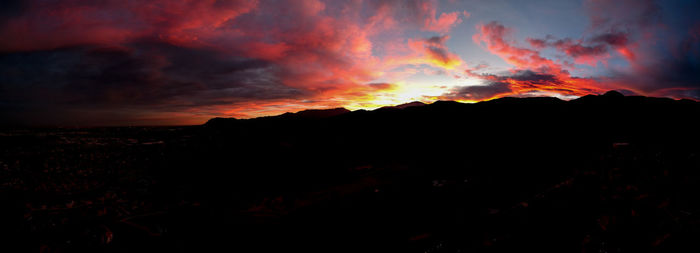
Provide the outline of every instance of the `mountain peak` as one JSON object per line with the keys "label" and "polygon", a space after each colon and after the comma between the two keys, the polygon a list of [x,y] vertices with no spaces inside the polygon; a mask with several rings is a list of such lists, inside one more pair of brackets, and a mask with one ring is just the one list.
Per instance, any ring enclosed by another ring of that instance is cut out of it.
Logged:
{"label": "mountain peak", "polygon": [[402,109],[410,107],[421,106],[427,105],[425,103],[418,101],[414,101],[412,102],[406,103],[394,106],[394,107]]}
{"label": "mountain peak", "polygon": [[288,117],[311,118],[324,118],[331,117],[343,114],[350,112],[351,111],[345,108],[339,107],[340,108],[324,109],[309,109],[301,111],[294,113],[286,113],[280,116]]}
{"label": "mountain peak", "polygon": [[602,96],[609,97],[623,97],[625,96],[621,93],[615,90],[611,90],[607,92],[602,95]]}
{"label": "mountain peak", "polygon": [[232,117],[230,118],[216,117],[211,119],[210,119],[203,125],[208,126],[221,126],[228,125],[232,124],[237,121],[237,119]]}

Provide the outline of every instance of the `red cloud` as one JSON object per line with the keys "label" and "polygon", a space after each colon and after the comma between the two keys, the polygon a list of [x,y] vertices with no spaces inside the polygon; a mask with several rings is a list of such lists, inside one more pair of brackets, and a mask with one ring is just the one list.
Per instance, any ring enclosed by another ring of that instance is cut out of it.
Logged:
{"label": "red cloud", "polygon": [[570,39],[559,40],[552,43],[551,44],[558,50],[573,58],[576,63],[582,64],[586,64],[594,66],[599,62],[606,63],[608,58],[610,58],[607,45],[603,44],[586,45],[582,44],[582,41],[574,41]]}
{"label": "red cloud", "polygon": [[[25,11],[0,24],[0,37],[13,39],[0,40],[0,51],[9,53],[21,51],[34,53],[76,48],[65,52],[72,69],[80,69],[81,62],[91,58],[90,52],[104,48],[124,48],[120,53],[126,63],[137,62],[129,68],[119,62],[95,61],[90,67],[97,70],[94,78],[105,81],[109,87],[100,90],[101,84],[90,85],[85,78],[75,82],[76,75],[60,77],[61,83],[74,84],[73,94],[62,94],[67,89],[51,88],[50,80],[45,80],[46,89],[53,91],[59,104],[76,97],[84,101],[101,101],[97,97],[117,98],[102,106],[109,110],[121,110],[119,105],[138,98],[140,110],[152,112],[148,118],[163,110],[210,116],[252,117],[308,108],[336,107],[351,104],[368,104],[381,93],[392,92],[396,85],[368,85],[379,77],[396,77],[395,69],[407,65],[426,65],[450,69],[462,64],[462,60],[445,46],[447,32],[467,16],[466,12],[438,13],[435,1],[321,1],[317,0],[260,2],[253,0],[150,1],[146,2],[109,0],[103,1],[72,0],[28,2]],[[428,31],[443,34],[436,40],[412,39],[406,36],[417,31]],[[105,74],[113,68],[126,69],[129,73]],[[53,61],[41,61],[48,66],[55,66]],[[82,92],[78,86],[91,88]],[[119,87],[128,84],[128,89]],[[127,75],[137,73],[133,78]]]}
{"label": "red cloud", "polygon": [[534,48],[538,49],[542,49],[546,47],[547,47],[547,42],[544,40],[540,39],[526,38],[527,42]]}
{"label": "red cloud", "polygon": [[67,46],[91,44],[119,44],[147,36],[164,38],[176,42],[190,43],[218,28],[226,22],[250,11],[257,7],[257,1],[217,1],[213,0],[195,1],[155,1],[141,2],[109,0],[105,1],[49,1],[27,2],[27,14],[10,19],[0,29],[0,37],[13,39],[0,40],[0,51],[21,51],[50,49]]}
{"label": "red cloud", "polygon": [[462,22],[462,19],[459,17],[461,13],[457,12],[453,12],[449,13],[443,13],[436,19],[433,14],[425,20],[425,29],[431,31],[437,32],[443,34],[448,32],[454,26]]}
{"label": "red cloud", "polygon": [[[536,50],[516,46],[514,41],[510,39],[513,31],[496,22],[491,22],[477,26],[477,33],[473,37],[474,42],[485,46],[488,51],[500,57],[510,64],[514,65],[515,69],[511,70],[511,74],[505,75],[479,74],[475,73],[477,68],[464,70],[468,76],[484,80],[485,86],[470,86],[458,87],[443,95],[443,98],[463,100],[483,100],[512,95],[519,96],[530,96],[538,94],[550,95],[557,94],[568,96],[581,96],[586,94],[603,92],[602,84],[592,79],[572,77],[564,64],[544,57]],[[567,40],[557,42],[559,48],[573,55],[596,54],[595,48],[587,48],[571,41]],[[554,43],[549,43],[544,40],[528,39],[528,42],[536,48],[542,48]]]}
{"label": "red cloud", "polygon": [[421,39],[417,40],[409,39],[407,44],[395,43],[392,44],[387,56],[383,58],[382,65],[386,68],[393,68],[404,65],[427,65],[438,68],[449,70],[453,69],[463,64],[463,60],[457,55],[451,52],[445,44],[449,37],[447,34],[442,36],[435,36],[425,39]]}
{"label": "red cloud", "polygon": [[514,70],[510,73],[501,75],[487,74],[474,74],[471,70],[467,70],[467,74],[472,77],[482,79],[485,83],[481,85],[456,87],[441,96],[440,99],[475,101],[488,100],[508,96],[551,96],[555,95],[566,96],[581,96],[593,93],[600,93],[605,90],[596,87],[600,84],[591,79],[572,77],[567,74],[561,74],[557,75],[548,73],[536,72],[529,70]]}
{"label": "red cloud", "polygon": [[465,18],[469,18],[469,13],[465,11],[461,12],[457,11],[437,14],[437,3],[433,0],[428,0],[422,1],[418,1],[379,1],[385,6],[391,6],[391,8],[401,13],[398,15],[401,20],[408,22],[412,22],[422,26],[423,30],[444,34],[448,33],[451,28],[462,22],[462,14]]}
{"label": "red cloud", "polygon": [[538,51],[530,49],[514,46],[510,38],[512,30],[494,21],[487,24],[483,24],[477,25],[477,33],[472,37],[475,43],[483,45],[492,53],[497,55],[502,58],[507,62],[519,68],[527,69],[544,70],[548,72],[562,72],[562,66],[549,59],[542,57]]}
{"label": "red cloud", "polygon": [[445,43],[449,38],[449,36],[445,35],[443,36],[437,36],[426,39],[422,43],[418,42],[418,44],[422,44],[423,48],[424,48],[427,55],[427,59],[432,63],[438,66],[450,69],[460,65],[462,61],[460,57],[448,51]]}

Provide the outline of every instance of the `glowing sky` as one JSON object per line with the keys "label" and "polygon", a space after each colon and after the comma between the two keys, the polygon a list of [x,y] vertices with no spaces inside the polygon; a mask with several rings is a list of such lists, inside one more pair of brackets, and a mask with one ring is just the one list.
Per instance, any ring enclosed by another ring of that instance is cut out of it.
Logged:
{"label": "glowing sky", "polygon": [[431,102],[437,100],[479,101],[507,96],[555,96],[566,99],[616,89],[628,94],[700,99],[700,19],[696,13],[700,8],[698,1],[595,0],[577,1],[446,1],[360,0],[228,1],[44,0],[40,1],[3,1],[0,11],[0,116],[6,124],[35,125],[131,125],[200,124],[213,117],[247,118],[315,108],[371,109],[414,101]]}

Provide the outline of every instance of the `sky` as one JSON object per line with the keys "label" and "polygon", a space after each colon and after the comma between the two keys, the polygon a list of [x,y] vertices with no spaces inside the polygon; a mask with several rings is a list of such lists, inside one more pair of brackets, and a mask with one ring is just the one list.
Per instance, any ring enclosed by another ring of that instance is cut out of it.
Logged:
{"label": "sky", "polygon": [[343,107],[353,110],[372,109],[415,101],[430,103],[439,100],[474,102],[510,96],[515,97],[551,96],[568,99],[615,90],[631,95],[700,99],[700,21],[698,1],[604,0],[565,1],[561,0],[524,1],[394,0],[237,0],[149,1],[127,0],[45,0],[23,1],[10,0],[0,2],[0,115],[1,125],[55,126],[174,125],[201,124],[214,117],[250,118],[303,110]]}

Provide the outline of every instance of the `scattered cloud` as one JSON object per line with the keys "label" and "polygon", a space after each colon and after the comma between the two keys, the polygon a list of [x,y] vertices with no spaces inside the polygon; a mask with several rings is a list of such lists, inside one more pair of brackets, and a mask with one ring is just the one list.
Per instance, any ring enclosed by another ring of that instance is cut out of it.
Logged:
{"label": "scattered cloud", "polygon": [[[2,104],[0,110],[24,118],[36,118],[46,114],[62,114],[78,123],[92,124],[103,119],[87,122],[75,115],[75,111],[98,107],[102,112],[127,110],[140,111],[139,118],[155,118],[159,114],[177,111],[203,121],[205,117],[235,115],[239,117],[251,117],[283,113],[291,109],[336,107],[375,99],[378,92],[384,94],[395,89],[395,85],[373,83],[377,78],[396,76],[391,70],[404,66],[419,65],[453,68],[462,63],[459,57],[449,51],[445,44],[450,29],[463,21],[463,12],[439,13],[435,1],[327,1],[313,0],[293,1],[219,0],[191,1],[88,1],[42,1],[12,2],[0,15],[0,37],[13,39],[0,41],[0,84]],[[411,31],[427,31],[441,34],[438,42],[408,36]],[[403,49],[377,54],[376,49],[386,49],[396,44],[393,38],[407,38],[399,46]],[[123,113],[104,113],[111,115],[128,115]]]}

